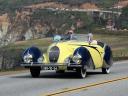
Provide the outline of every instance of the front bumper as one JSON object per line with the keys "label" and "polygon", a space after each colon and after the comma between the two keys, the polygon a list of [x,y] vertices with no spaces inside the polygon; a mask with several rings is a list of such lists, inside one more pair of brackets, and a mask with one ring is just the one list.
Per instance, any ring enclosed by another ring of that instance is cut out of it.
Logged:
{"label": "front bumper", "polygon": [[[28,67],[29,68],[29,67],[41,67],[41,69],[44,69],[45,67],[55,67],[53,68],[54,69],[54,68],[60,68],[60,67],[64,67],[64,68],[73,67],[73,68],[78,68],[82,66],[80,64],[70,63],[70,64],[65,64],[65,63],[47,63],[47,64],[46,63],[22,63],[21,66],[23,66],[23,67]],[[51,69],[52,69],[52,68]]]}

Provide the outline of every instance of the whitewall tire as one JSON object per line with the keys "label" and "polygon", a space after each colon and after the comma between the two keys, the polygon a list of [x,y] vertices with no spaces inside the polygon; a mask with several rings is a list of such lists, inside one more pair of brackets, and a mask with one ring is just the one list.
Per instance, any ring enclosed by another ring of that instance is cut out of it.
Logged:
{"label": "whitewall tire", "polygon": [[105,74],[109,74],[110,72],[110,68],[102,68],[102,73]]}

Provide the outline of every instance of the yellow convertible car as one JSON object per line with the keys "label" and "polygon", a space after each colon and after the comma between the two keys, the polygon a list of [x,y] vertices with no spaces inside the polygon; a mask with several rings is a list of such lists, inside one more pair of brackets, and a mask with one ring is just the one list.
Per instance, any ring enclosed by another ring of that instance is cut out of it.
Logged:
{"label": "yellow convertible car", "polygon": [[22,56],[23,62],[24,63],[20,64],[26,68],[30,68],[30,70],[32,77],[39,77],[41,69],[42,70],[56,70],[56,72],[64,72],[69,71],[71,70],[76,72],[81,78],[85,78],[86,77],[86,73],[88,69],[96,69],[100,68],[102,69],[102,73],[107,74],[110,72],[110,67],[111,67],[113,62],[112,57],[112,52],[110,46],[101,42],[92,42],[90,43],[86,40],[82,41],[75,38],[70,39],[65,36],[62,36],[64,37],[57,35],[59,36],[55,36],[53,41],[54,41],[48,48],[46,53],[42,53],[39,49],[39,48],[33,46],[25,50]]}

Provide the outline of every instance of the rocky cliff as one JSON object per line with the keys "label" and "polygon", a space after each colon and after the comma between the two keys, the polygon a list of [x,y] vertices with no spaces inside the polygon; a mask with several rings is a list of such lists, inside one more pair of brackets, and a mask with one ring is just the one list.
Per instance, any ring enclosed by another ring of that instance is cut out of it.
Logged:
{"label": "rocky cliff", "polygon": [[66,31],[71,29],[71,27],[75,27],[76,30],[77,25],[77,21],[81,22],[82,25],[81,26],[87,25],[85,24],[88,22],[82,23],[86,18],[83,17],[84,13],[87,18],[86,13],[77,12],[79,13],[74,12],[64,11],[56,11],[52,8],[42,9],[44,8],[39,8],[39,6],[35,8],[35,6],[31,8],[31,6],[27,6],[29,7],[25,7],[18,9],[17,9],[12,13],[6,13],[1,15],[0,18],[0,45],[6,45],[9,43],[16,42],[14,41],[26,40],[30,39],[41,38],[49,36],[53,36],[54,33],[60,33],[62,34],[66,32]]}

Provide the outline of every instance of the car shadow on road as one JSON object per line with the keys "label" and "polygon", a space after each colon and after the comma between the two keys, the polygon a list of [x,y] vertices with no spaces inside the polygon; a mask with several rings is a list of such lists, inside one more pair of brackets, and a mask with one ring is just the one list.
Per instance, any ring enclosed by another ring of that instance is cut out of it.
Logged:
{"label": "car shadow on road", "polygon": [[[61,73],[47,74],[41,74],[40,78],[51,78],[64,79],[80,79],[80,77],[78,73],[74,72],[64,72],[66,73]],[[87,77],[91,77],[89,76],[94,75],[103,74],[101,72],[87,72]]]}
{"label": "car shadow on road", "polygon": [[[75,72],[67,72],[63,73],[49,72],[41,72],[40,77],[37,78],[39,79],[43,79],[41,78],[46,79],[80,79],[79,74],[78,74]],[[87,78],[91,77],[93,75],[103,75],[102,72],[87,72]],[[15,76],[10,77],[12,78],[32,78],[30,74],[26,74],[28,75],[21,75],[17,76],[19,75]]]}

